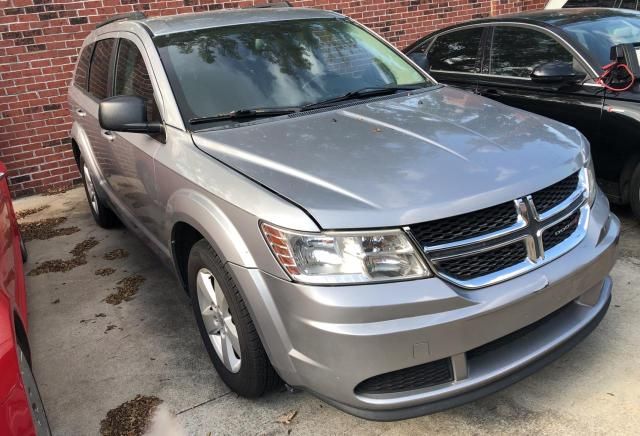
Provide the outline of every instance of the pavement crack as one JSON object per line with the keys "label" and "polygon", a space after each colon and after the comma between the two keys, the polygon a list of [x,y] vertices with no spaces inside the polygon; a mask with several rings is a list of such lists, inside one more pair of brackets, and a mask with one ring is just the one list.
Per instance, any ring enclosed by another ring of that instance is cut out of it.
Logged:
{"label": "pavement crack", "polygon": [[224,397],[232,393],[233,392],[229,391],[225,393],[218,396],[205,401],[177,412],[176,415],[179,415],[192,410],[209,403]]}

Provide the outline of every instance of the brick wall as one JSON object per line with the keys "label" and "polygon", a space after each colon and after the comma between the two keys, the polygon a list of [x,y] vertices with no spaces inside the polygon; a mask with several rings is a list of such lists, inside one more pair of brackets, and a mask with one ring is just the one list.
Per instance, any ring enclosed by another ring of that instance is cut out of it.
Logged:
{"label": "brick wall", "polygon": [[[114,14],[143,10],[149,15],[163,15],[250,6],[255,1],[183,0],[167,1],[145,0],[0,0],[0,158],[9,168],[9,182],[14,196],[26,195],[68,185],[79,181],[68,137],[71,119],[68,112],[66,92],[82,41],[98,22]],[[291,2],[296,6],[316,7],[340,11],[372,28],[401,49],[422,35],[444,26],[474,18],[540,8],[544,6],[545,0],[371,0],[367,1],[304,0]],[[256,0],[255,3],[263,3],[267,0]]]}

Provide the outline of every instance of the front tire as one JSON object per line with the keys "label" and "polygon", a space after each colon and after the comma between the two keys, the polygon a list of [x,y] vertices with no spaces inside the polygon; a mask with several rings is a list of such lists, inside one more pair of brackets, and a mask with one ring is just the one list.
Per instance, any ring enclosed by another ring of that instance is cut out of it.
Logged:
{"label": "front tire", "polygon": [[234,392],[245,397],[259,397],[279,384],[279,378],[270,363],[240,292],[217,254],[206,240],[201,240],[192,247],[189,257],[188,268],[189,290],[193,308],[199,330],[210,358],[220,377]]}
{"label": "front tire", "polygon": [[97,191],[91,174],[89,169],[81,155],[78,164],[82,178],[83,183],[90,209],[95,221],[100,227],[107,228],[111,228],[118,225],[119,221],[115,214],[100,197]]}

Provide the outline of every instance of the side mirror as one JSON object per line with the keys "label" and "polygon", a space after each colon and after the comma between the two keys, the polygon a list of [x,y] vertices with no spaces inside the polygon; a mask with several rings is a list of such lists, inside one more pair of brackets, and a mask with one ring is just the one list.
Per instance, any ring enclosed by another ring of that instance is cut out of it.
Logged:
{"label": "side mirror", "polygon": [[610,60],[616,62],[626,64],[633,73],[636,78],[640,78],[640,63],[639,59],[640,55],[640,43],[629,43],[625,44],[619,44],[611,47],[610,52]]}
{"label": "side mirror", "polygon": [[409,54],[408,53],[408,57],[416,64],[421,68],[426,71],[428,71],[430,66],[429,65],[428,57],[427,57],[426,53],[419,51],[415,51]]}
{"label": "side mirror", "polygon": [[103,129],[111,131],[153,134],[163,133],[165,127],[160,123],[155,122],[149,123],[147,119],[147,113],[145,100],[143,98],[136,96],[119,95],[108,98],[100,102],[99,107],[98,116],[100,125]]}
{"label": "side mirror", "polygon": [[575,71],[572,63],[558,61],[543,64],[535,67],[529,78],[534,82],[544,84],[578,83],[586,78],[586,74],[584,73]]}

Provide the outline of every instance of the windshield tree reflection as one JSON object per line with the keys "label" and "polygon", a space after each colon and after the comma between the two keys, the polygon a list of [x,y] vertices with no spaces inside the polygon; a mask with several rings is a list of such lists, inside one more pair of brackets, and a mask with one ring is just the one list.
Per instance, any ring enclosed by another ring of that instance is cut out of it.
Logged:
{"label": "windshield tree reflection", "polygon": [[425,82],[426,78],[385,45],[367,32],[345,20],[333,19],[322,19],[261,23],[199,30],[168,35],[154,38],[184,118],[188,119],[225,113],[240,109],[296,107],[339,96],[351,91],[368,87],[411,85]]}

